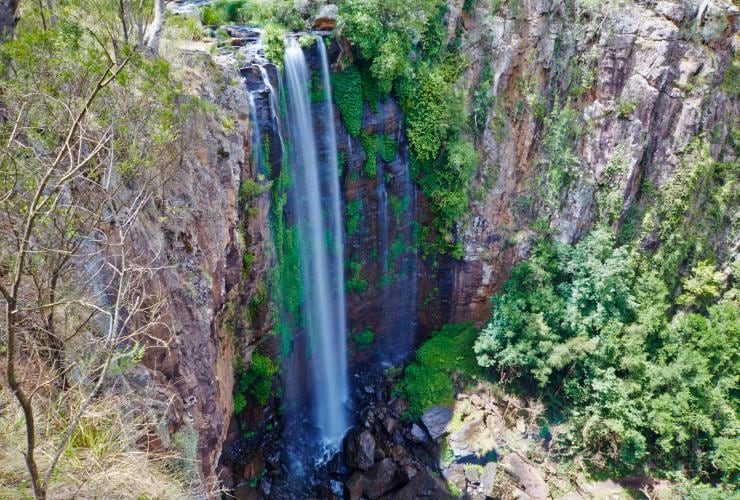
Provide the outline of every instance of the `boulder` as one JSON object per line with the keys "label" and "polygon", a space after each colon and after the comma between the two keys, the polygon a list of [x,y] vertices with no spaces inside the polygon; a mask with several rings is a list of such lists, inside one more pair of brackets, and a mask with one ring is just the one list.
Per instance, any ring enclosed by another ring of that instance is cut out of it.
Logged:
{"label": "boulder", "polygon": [[369,431],[359,428],[353,428],[346,436],[344,440],[344,459],[347,466],[353,469],[367,470],[373,465],[375,458],[375,439]]}
{"label": "boulder", "polygon": [[489,498],[494,498],[494,489],[496,482],[496,478],[497,464],[494,462],[488,462],[484,467],[481,476],[480,481],[482,493]]}
{"label": "boulder", "polygon": [[394,488],[399,485],[400,479],[397,466],[392,459],[386,458],[376,463],[367,471],[364,477],[364,484],[363,493],[370,499],[377,499]]}
{"label": "boulder", "polygon": [[400,490],[392,497],[396,500],[404,500],[427,499],[451,500],[456,498],[449,494],[445,484],[440,480],[432,476],[429,469],[425,468],[420,471]]}
{"label": "boulder", "polygon": [[422,422],[432,438],[432,439],[436,440],[440,437],[445,434],[447,426],[451,419],[453,413],[449,408],[437,406],[431,408],[424,413],[421,418]]}
{"label": "boulder", "polygon": [[459,463],[453,463],[442,471],[443,476],[448,482],[453,484],[461,491],[465,491],[467,482],[464,467],[464,465]]}
{"label": "boulder", "polygon": [[345,499],[352,500],[357,500],[361,498],[363,492],[364,484],[364,479],[363,474],[359,471],[355,471],[344,483],[344,487]]}
{"label": "boulder", "polygon": [[337,5],[329,4],[321,7],[313,23],[315,30],[322,31],[329,31],[334,29],[337,23],[338,9]]}
{"label": "boulder", "polygon": [[465,468],[464,472],[466,480],[470,483],[477,485],[481,483],[481,477],[480,472],[478,468],[473,466]]}
{"label": "boulder", "polygon": [[539,472],[530,464],[526,461],[517,453],[511,453],[502,459],[502,466],[507,473],[521,486],[526,494],[533,499],[545,499],[549,498],[549,488]]}
{"label": "boulder", "polygon": [[409,434],[409,437],[412,442],[419,444],[426,444],[430,442],[430,438],[426,431],[416,424],[413,424]]}

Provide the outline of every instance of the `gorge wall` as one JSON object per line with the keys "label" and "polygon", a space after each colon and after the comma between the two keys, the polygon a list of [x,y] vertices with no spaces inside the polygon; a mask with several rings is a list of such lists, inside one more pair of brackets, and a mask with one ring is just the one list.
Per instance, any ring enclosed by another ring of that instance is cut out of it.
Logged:
{"label": "gorge wall", "polygon": [[[490,313],[489,297],[503,284],[512,265],[525,258],[536,233],[549,229],[562,241],[575,241],[598,221],[623,229],[651,192],[684,175],[693,139],[703,136],[715,160],[737,162],[736,126],[739,110],[736,70],[730,70],[738,48],[738,8],[729,2],[634,2],[623,6],[607,4],[576,12],[567,2],[540,0],[501,3],[449,1],[447,17],[449,41],[456,37],[468,64],[460,81],[469,92],[469,109],[480,129],[475,142],[483,160],[472,182],[469,216],[458,226],[465,253],[461,259],[421,259],[416,252],[415,227],[430,223],[428,206],[411,179],[401,109],[391,97],[364,109],[361,128],[394,144],[393,154],[376,153],[376,170],[366,169],[370,150],[360,136],[350,134],[334,109],[341,184],[348,226],[345,244],[350,362],[357,372],[376,363],[397,363],[430,331],[448,321],[485,321]],[[250,115],[267,124],[276,104],[260,89],[252,110],[246,88],[233,69],[234,60],[224,55],[220,65],[191,70],[200,94],[218,108],[194,117],[182,139],[181,174],[162,197],[177,203],[154,207],[141,225],[142,247],[164,263],[178,263],[161,271],[158,287],[173,298],[169,312],[174,329],[162,332],[162,345],[150,350],[143,362],[149,370],[137,379],[144,391],[164,390],[174,403],[159,410],[166,417],[158,445],[169,447],[172,435],[193,428],[202,478],[220,477],[228,486],[254,477],[253,457],[278,437],[279,398],[273,396],[265,407],[248,406],[237,418],[233,417],[234,364],[248,362],[255,348],[274,357],[281,351],[276,312],[286,305],[268,291],[277,259],[270,216],[275,202],[270,185],[278,180],[281,161],[275,145],[280,141],[277,129],[254,128]],[[738,249],[728,232],[717,231],[709,240],[717,248]],[[557,177],[547,170],[544,160],[557,153],[567,156]],[[575,148],[555,151],[564,142],[551,134],[562,123],[567,144],[573,136]],[[255,68],[241,73],[247,84],[267,81]],[[335,64],[343,46],[336,39],[329,47],[329,60]],[[319,68],[314,49],[305,49],[311,69]],[[266,69],[271,86],[280,86],[275,67]],[[260,442],[251,442],[243,435],[260,429]],[[233,32],[233,40],[249,39],[249,34]],[[701,198],[691,209],[701,213]],[[203,53],[185,57],[207,58]]]}
{"label": "gorge wall", "polygon": [[[732,67],[738,48],[738,8],[728,1],[590,3],[577,15],[566,2],[536,1],[517,2],[518,8],[500,7],[493,11],[489,3],[475,3],[471,10],[463,13],[461,1],[450,10],[462,27],[462,50],[471,59],[463,80],[472,94],[482,84],[489,87],[490,104],[480,114],[485,124],[479,146],[483,159],[472,188],[477,195],[461,234],[466,254],[454,271],[452,321],[483,320],[490,314],[489,298],[506,279],[509,268],[526,254],[534,225],[546,225],[563,241],[574,242],[599,219],[620,227],[640,203],[647,182],[658,190],[680,174],[682,158],[692,140],[704,137],[715,160],[736,161],[737,145],[733,136],[738,114],[737,85]],[[576,147],[557,192],[548,193],[547,181],[548,138],[545,122],[556,123],[566,108],[578,118]],[[611,196],[612,207],[596,207],[599,196]],[[553,103],[552,93],[569,96]]]}

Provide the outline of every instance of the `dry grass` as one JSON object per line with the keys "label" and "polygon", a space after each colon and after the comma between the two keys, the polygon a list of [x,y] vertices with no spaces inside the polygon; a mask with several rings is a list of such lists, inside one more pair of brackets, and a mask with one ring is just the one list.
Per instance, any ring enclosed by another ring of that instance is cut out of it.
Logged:
{"label": "dry grass", "polygon": [[[137,444],[145,441],[146,429],[130,416],[120,414],[118,398],[104,398],[90,406],[78,425],[57,466],[49,488],[49,499],[89,498],[180,499],[191,497],[185,480],[173,465],[179,457],[173,455],[155,457],[140,449]],[[33,498],[22,450],[25,446],[24,424],[21,411],[4,388],[0,392],[0,499]],[[66,415],[74,403],[68,400],[75,395],[65,394],[66,401],[37,400],[35,405],[38,418],[39,437],[37,450],[39,465],[42,469],[48,464],[56,444],[66,428]]]}

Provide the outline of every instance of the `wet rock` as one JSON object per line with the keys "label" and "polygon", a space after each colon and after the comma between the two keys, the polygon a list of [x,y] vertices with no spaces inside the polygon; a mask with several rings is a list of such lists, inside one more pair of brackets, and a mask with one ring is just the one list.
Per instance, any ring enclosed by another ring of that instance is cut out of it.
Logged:
{"label": "wet rock", "polygon": [[364,478],[362,473],[356,470],[344,483],[344,492],[346,500],[358,500],[362,496],[364,485]]}
{"label": "wet rock", "polygon": [[399,485],[400,479],[397,466],[392,459],[386,458],[381,461],[376,463],[369,469],[365,475],[363,492],[370,500],[378,498]]}
{"label": "wet rock", "polygon": [[375,448],[376,444],[373,436],[369,431],[358,428],[355,428],[348,433],[344,440],[344,459],[347,466],[353,469],[367,470],[373,465],[375,458]]}
{"label": "wet rock", "polygon": [[549,496],[549,488],[542,477],[537,470],[517,453],[511,453],[502,460],[502,466],[507,473],[520,485],[528,496],[534,499],[547,499]]}
{"label": "wet rock", "polygon": [[497,465],[495,462],[489,462],[484,466],[483,471],[481,475],[480,484],[483,495],[490,498],[494,498],[494,488],[496,483],[496,479]]}
{"label": "wet rock", "polygon": [[409,437],[412,442],[419,444],[426,444],[430,442],[430,438],[426,431],[416,424],[413,425],[409,433]]}
{"label": "wet rock", "polygon": [[327,31],[332,30],[337,26],[338,6],[331,4],[321,7],[314,21],[314,29],[321,31]]}
{"label": "wet rock", "polygon": [[449,408],[436,406],[431,408],[424,413],[421,418],[422,422],[433,439],[436,440],[440,437],[445,434],[447,426],[452,417],[452,412]]}
{"label": "wet rock", "polygon": [[432,476],[429,469],[425,468],[417,474],[400,490],[392,497],[396,500],[435,499],[444,500],[451,500],[456,498],[449,494],[445,484],[440,480]]}

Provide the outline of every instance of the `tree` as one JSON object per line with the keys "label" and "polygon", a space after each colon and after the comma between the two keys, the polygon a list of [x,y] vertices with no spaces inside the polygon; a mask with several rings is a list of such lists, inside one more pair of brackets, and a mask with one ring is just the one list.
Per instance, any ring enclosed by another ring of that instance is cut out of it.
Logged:
{"label": "tree", "polygon": [[[141,212],[148,209],[177,157],[173,150],[180,110],[164,61],[145,57],[133,48],[119,46],[121,57],[116,57],[98,34],[67,22],[64,29],[30,29],[0,47],[0,56],[7,60],[10,77],[0,81],[2,114],[8,119],[0,125],[0,297],[4,311],[0,340],[5,346],[5,378],[23,413],[26,438],[25,459],[35,496],[45,499],[56,466],[87,409],[98,397],[112,365],[156,339],[150,337],[155,330],[169,327],[160,320],[164,301],[152,287],[152,278],[160,269],[148,255],[136,251],[137,223]],[[65,416],[64,426],[50,456],[37,457],[37,414],[52,400],[54,412]]]}
{"label": "tree", "polygon": [[165,12],[165,0],[154,0],[154,17],[151,24],[148,29],[144,39],[144,42],[147,47],[155,53],[157,53],[159,41],[164,30]]}

